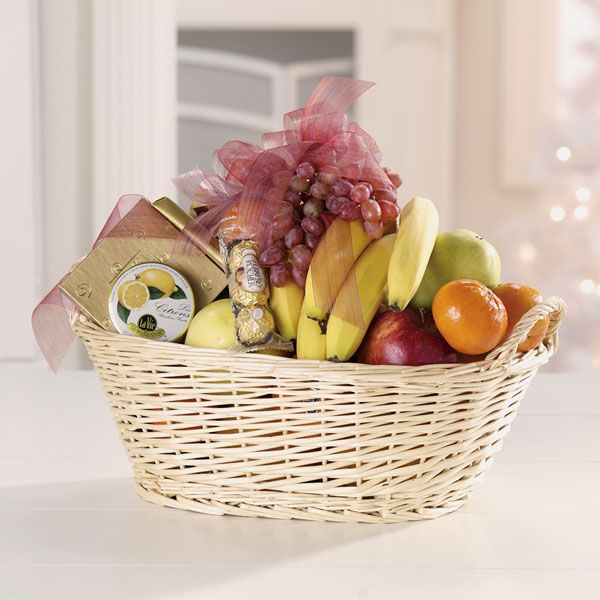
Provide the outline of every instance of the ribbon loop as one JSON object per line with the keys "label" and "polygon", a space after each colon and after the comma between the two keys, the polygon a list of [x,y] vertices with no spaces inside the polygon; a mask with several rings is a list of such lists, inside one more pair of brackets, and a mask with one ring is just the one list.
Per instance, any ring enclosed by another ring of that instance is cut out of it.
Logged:
{"label": "ribbon loop", "polygon": [[216,230],[217,217],[235,216],[235,230],[263,246],[267,241],[270,223],[281,207],[286,189],[285,174],[292,175],[295,168],[302,160],[313,161],[318,167],[337,166],[343,176],[353,179],[368,178],[383,185],[390,182],[379,164],[381,153],[375,141],[355,123],[350,122],[345,112],[360,95],[375,84],[369,82],[340,77],[325,77],[313,91],[305,107],[288,112],[283,118],[284,130],[263,134],[263,148],[239,141],[229,141],[216,151],[214,157],[215,174],[205,174],[198,168],[174,178],[173,182],[181,192],[192,201],[192,208],[207,207],[207,211],[199,215],[189,227],[189,232],[199,232],[201,240]]}

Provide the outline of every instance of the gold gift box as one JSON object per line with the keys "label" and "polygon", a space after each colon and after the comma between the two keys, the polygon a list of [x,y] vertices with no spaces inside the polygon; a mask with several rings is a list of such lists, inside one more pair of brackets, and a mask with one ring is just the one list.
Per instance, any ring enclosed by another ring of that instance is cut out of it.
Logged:
{"label": "gold gift box", "polygon": [[180,272],[189,281],[194,293],[196,309],[201,308],[214,300],[227,286],[225,270],[218,251],[214,246],[209,246],[205,253],[199,252],[194,255],[184,255],[174,251],[174,244],[181,230],[191,219],[182,209],[168,198],[161,198],[153,204],[141,199],[135,206],[113,229],[110,236],[103,239],[72,271],[58,287],[89,316],[107,330],[115,331],[108,310],[109,298],[114,282],[123,271],[137,264],[153,262],[163,263]]}

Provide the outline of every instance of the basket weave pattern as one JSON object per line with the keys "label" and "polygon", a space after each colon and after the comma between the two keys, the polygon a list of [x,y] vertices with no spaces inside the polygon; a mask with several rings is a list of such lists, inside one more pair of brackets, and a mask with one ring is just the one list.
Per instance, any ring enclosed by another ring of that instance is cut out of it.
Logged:
{"label": "basket weave pattern", "polygon": [[[526,314],[508,339],[481,362],[445,366],[403,367],[305,361],[251,353],[245,354],[195,348],[109,333],[81,317],[74,324],[74,330],[84,342],[113,409],[119,432],[133,466],[137,491],[150,502],[207,513],[348,522],[390,522],[433,518],[458,509],[468,498],[477,479],[492,463],[526,390],[538,368],[549,360],[556,348],[558,327],[566,309],[561,299],[552,297]],[[540,316],[548,314],[552,320],[544,344],[525,354],[516,353],[517,346]]]}

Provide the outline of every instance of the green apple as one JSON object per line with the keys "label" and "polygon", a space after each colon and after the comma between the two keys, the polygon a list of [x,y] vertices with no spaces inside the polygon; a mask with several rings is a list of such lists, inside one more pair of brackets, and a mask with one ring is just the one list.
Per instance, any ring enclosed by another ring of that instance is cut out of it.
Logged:
{"label": "green apple", "polygon": [[436,239],[435,245],[420,285],[412,301],[413,305],[419,307],[431,307],[435,294],[444,284],[457,279],[473,279],[479,281],[491,289],[495,288],[500,282],[501,262],[497,251],[490,243],[474,232],[466,229],[458,229],[439,234]]}
{"label": "green apple", "polygon": [[212,302],[201,309],[195,316],[189,326],[185,341],[185,344],[196,347],[218,349],[230,349],[234,347],[236,343],[234,328],[234,317],[232,313],[230,300],[227,298]]}

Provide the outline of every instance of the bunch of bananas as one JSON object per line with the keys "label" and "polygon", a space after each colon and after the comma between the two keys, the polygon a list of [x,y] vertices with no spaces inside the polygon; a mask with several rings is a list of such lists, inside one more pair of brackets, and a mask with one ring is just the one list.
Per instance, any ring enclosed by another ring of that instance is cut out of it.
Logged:
{"label": "bunch of bananas", "polygon": [[[318,305],[315,295],[315,281],[309,268],[304,291],[293,282],[281,287],[273,287],[270,304],[279,333],[288,339],[296,339],[297,358],[304,359],[348,361],[359,347],[378,309],[386,297],[388,305],[397,310],[405,309],[416,292],[422,279],[438,233],[439,218],[435,206],[427,198],[415,197],[403,207],[397,233],[386,235],[374,241],[366,234],[360,220],[349,223],[354,263],[347,270],[333,269],[328,284],[336,299],[327,311]],[[348,227],[346,223],[337,218],[325,235],[338,236],[340,232],[335,228]],[[355,306],[358,300],[360,319],[348,319],[348,306]]]}

